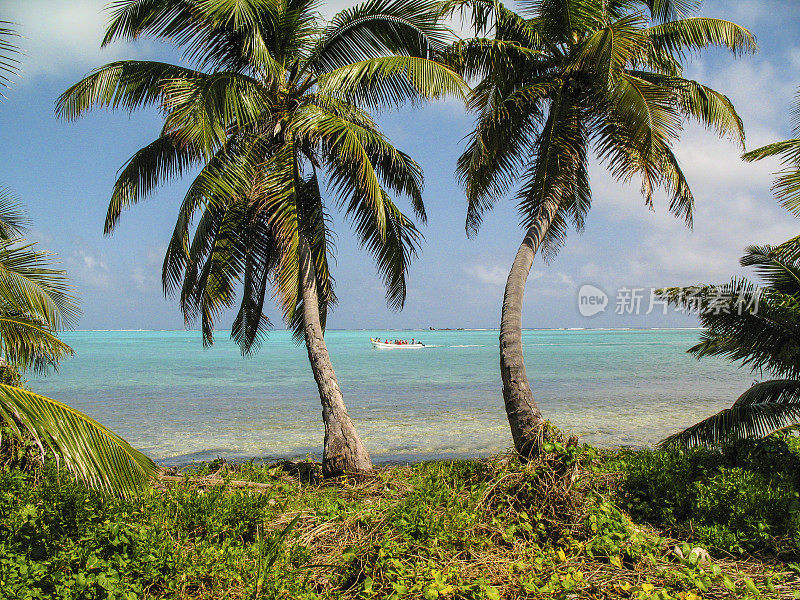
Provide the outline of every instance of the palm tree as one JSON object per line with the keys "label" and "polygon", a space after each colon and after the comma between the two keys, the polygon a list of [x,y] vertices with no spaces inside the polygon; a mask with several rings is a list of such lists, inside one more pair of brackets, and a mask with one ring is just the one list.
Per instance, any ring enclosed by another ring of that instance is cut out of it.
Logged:
{"label": "palm tree", "polygon": [[187,324],[199,318],[205,344],[212,344],[216,318],[242,294],[231,334],[245,355],[257,350],[270,324],[262,310],[269,283],[288,325],[305,343],[322,402],[325,431],[323,470],[326,475],[369,470],[372,462],[350,419],[323,339],[327,313],[335,300],[328,259],[331,248],[329,203],[322,192],[323,174],[337,206],[353,221],[358,238],[372,253],[387,287],[387,300],[394,308],[402,308],[406,293],[405,275],[418,246],[419,230],[394,204],[389,192],[409,196],[416,215],[423,220],[422,173],[415,161],[391,145],[365,110],[449,94],[465,96],[464,80],[433,59],[445,43],[447,31],[440,25],[438,7],[427,0],[373,0],[341,12],[323,27],[312,0],[120,0],[113,5],[113,16],[103,44],[151,36],[176,43],[195,68],[140,61],[121,61],[103,66],[65,92],[58,101],[57,114],[71,120],[95,106],[134,109],[147,105],[159,106],[165,117],[160,137],[137,152],[123,168],[114,187],[105,225],[106,234],[113,230],[122,211],[142,199],[158,184],[198,166],[202,168],[185,195],[163,265],[164,293],[177,293]]}
{"label": "palm tree", "polygon": [[748,152],[743,155],[744,160],[751,162],[761,160],[768,157],[780,157],[785,169],[778,173],[773,185],[772,190],[781,204],[797,216],[800,216],[800,88],[796,95],[794,105],[791,110],[793,131],[795,138],[782,141],[767,145]]}
{"label": "palm tree", "polygon": [[[800,278],[800,235],[778,246],[750,246],[741,260],[743,266],[753,266],[767,285],[763,288],[757,288],[746,280],[734,280],[725,287],[673,288],[664,291],[665,296],[677,304],[701,309],[700,318],[706,329],[701,342],[688,351],[698,356],[720,355],[749,366],[758,373],[766,370],[780,379],[758,382],[741,395],[732,406],[664,440],[663,446],[713,446],[750,436],[762,437],[800,422]],[[793,132],[798,138],[778,142],[755,149],[742,156],[748,162],[775,156],[780,157],[785,169],[778,173],[772,189],[781,204],[800,217],[800,96],[799,91],[793,109]],[[738,304],[722,312],[719,297],[737,300]],[[742,312],[742,306],[752,310]]]}
{"label": "palm tree", "polygon": [[700,342],[688,351],[697,357],[722,356],[740,363],[759,373],[766,371],[777,378],[756,383],[739,397],[732,406],[664,440],[661,445],[674,447],[715,446],[745,437],[762,437],[800,422],[800,235],[778,246],[749,246],[741,260],[742,266],[753,266],[765,285],[761,288],[745,279],[734,279],[727,285],[664,289],[661,293],[674,304],[698,312],[701,323],[705,328]]}
{"label": "palm tree", "polygon": [[466,191],[468,204],[466,226],[468,235],[476,234],[484,213],[517,184],[516,200],[525,234],[509,273],[503,300],[500,337],[500,360],[504,399],[515,447],[522,456],[534,452],[542,434],[543,417],[533,397],[524,365],[521,332],[522,301],[526,281],[537,250],[550,258],[564,242],[570,223],[581,230],[592,200],[588,172],[590,148],[618,181],[640,177],[645,204],[652,207],[654,191],[661,187],[670,195],[669,210],[691,226],[694,198],[672,149],[685,118],[692,118],[721,135],[743,143],[743,126],[728,97],[682,75],[682,61],[689,55],[709,46],[720,46],[738,54],[757,50],[752,33],[729,21],[691,16],[701,3],[690,0],[519,0],[519,15],[490,0],[450,0],[446,12],[470,11],[476,37],[453,44],[447,58],[465,78],[478,80],[469,103],[477,118],[466,149],[458,161],[457,173]]}
{"label": "palm tree", "polygon": [[[64,271],[54,268],[51,254],[37,249],[35,244],[22,239],[27,221],[14,194],[0,186],[0,351],[3,375],[31,370],[41,373],[55,367],[62,358],[72,354],[72,349],[57,337],[57,331],[73,325],[80,312]],[[10,383],[20,377],[3,377],[0,386],[0,424],[9,429],[16,438],[32,437],[44,453],[45,445],[77,476],[94,488],[124,496],[131,496],[140,490],[156,473],[153,462],[107,428],[84,414],[58,401],[34,393]],[[16,34],[8,22],[0,21],[0,87],[5,87],[17,73],[16,48],[11,38]]]}

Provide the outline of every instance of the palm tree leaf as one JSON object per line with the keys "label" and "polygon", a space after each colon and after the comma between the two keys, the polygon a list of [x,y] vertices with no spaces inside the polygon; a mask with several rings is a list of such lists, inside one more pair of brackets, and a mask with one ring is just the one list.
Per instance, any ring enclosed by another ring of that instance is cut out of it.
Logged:
{"label": "palm tree leaf", "polygon": [[655,84],[669,87],[675,90],[680,100],[682,110],[687,115],[693,117],[707,128],[715,131],[721,136],[726,136],[737,141],[744,147],[745,137],[743,124],[730,99],[725,95],[695,81],[668,75],[657,74],[640,71],[631,71],[633,75]]}
{"label": "palm tree leaf", "polygon": [[202,207],[217,205],[226,199],[239,197],[253,183],[254,164],[265,154],[269,154],[270,150],[258,140],[254,140],[249,136],[238,137],[233,136],[228,142],[203,168],[193,181],[186,193],[178,213],[176,224],[165,255],[162,271],[162,283],[165,294],[171,295],[181,287],[181,281],[188,258],[190,230],[195,212]]}
{"label": "palm tree leaf", "polygon": [[19,240],[0,241],[0,302],[8,309],[17,314],[34,316],[52,330],[56,330],[72,326],[80,315],[80,310],[64,271],[53,268],[52,253],[37,250],[35,243],[19,243]]}
{"label": "palm tree leaf", "polygon": [[354,62],[388,55],[397,54],[429,58],[442,49],[448,40],[448,29],[441,24],[439,4],[428,0],[370,0],[356,6],[342,10],[334,16],[321,36],[309,63],[316,72],[325,72],[349,65]]}
{"label": "palm tree leaf", "polygon": [[103,47],[116,40],[134,40],[144,37],[158,38],[173,42],[182,47],[186,59],[197,64],[200,69],[210,68],[243,72],[254,71],[269,80],[278,79],[284,69],[274,55],[281,43],[281,37],[278,33],[281,23],[279,4],[273,0],[252,0],[232,2],[225,0],[205,0],[198,2],[187,0],[118,0],[111,5],[111,21],[103,41]]}
{"label": "palm tree leaf", "polygon": [[186,68],[160,62],[146,61],[117,61],[99,68],[60,95],[56,103],[56,113],[59,118],[73,121],[92,108],[101,107],[120,108],[131,111],[151,105],[159,105],[163,99],[163,89],[166,83],[196,78],[197,72]]}
{"label": "palm tree leaf", "polygon": [[482,220],[483,213],[491,208],[496,200],[508,192],[518,174],[534,151],[538,127],[542,118],[542,106],[549,90],[548,86],[538,86],[534,84],[518,90],[509,96],[492,95],[494,103],[488,105],[477,118],[475,126],[469,136],[467,147],[457,161],[457,175],[461,184],[465,187],[468,202],[466,224],[468,236],[476,233]]}
{"label": "palm tree leaf", "polygon": [[43,444],[49,446],[64,462],[67,468],[88,485],[101,491],[129,498],[140,492],[157,473],[156,465],[146,456],[132,447],[115,433],[88,416],[60,402],[20,388],[0,384],[0,416],[17,428],[28,432]]}
{"label": "palm tree leaf", "polygon": [[121,169],[116,180],[107,212],[103,233],[109,234],[113,231],[123,210],[129,208],[150,194],[155,187],[183,174],[189,169],[201,162],[203,154],[192,144],[179,141],[173,134],[164,134],[150,144],[137,151]]}
{"label": "palm tree leaf", "polygon": [[702,17],[691,17],[659,24],[647,29],[647,34],[657,51],[671,53],[679,57],[683,57],[687,51],[691,52],[711,46],[725,47],[736,55],[748,54],[757,52],[758,48],[754,35],[746,29],[732,22],[726,20]]}
{"label": "palm tree leaf", "polygon": [[798,249],[799,236],[776,247],[751,245],[746,248],[746,253],[740,260],[741,266],[754,266],[756,272],[770,288],[778,292],[800,298],[800,263]]}
{"label": "palm tree leaf", "polygon": [[[314,269],[316,293],[321,328],[325,331],[328,313],[337,300],[333,290],[334,281],[329,268],[328,256],[334,250],[330,227],[330,217],[325,208],[316,173],[315,171],[299,188],[298,205],[300,211],[303,228],[301,236],[308,246],[309,256]],[[304,310],[302,294],[298,291],[297,302],[287,324],[297,342],[304,340]]]}
{"label": "palm tree leaf", "polygon": [[746,153],[741,157],[747,162],[757,161],[769,157],[781,157],[784,164],[800,163],[800,139],[789,139],[783,141],[772,143]]}
{"label": "palm tree leaf", "polygon": [[515,40],[506,40],[490,38],[473,38],[465,40],[461,40],[449,46],[442,55],[440,60],[466,79],[481,78],[491,75],[492,81],[498,83],[516,79],[521,75],[520,70],[528,67],[529,63],[542,60],[543,52],[525,47]]}
{"label": "palm tree leaf", "polygon": [[176,141],[202,150],[207,160],[224,145],[232,131],[245,130],[270,119],[270,101],[264,92],[262,83],[249,77],[232,72],[218,72],[211,75],[200,74],[195,77],[166,82],[163,87],[163,104],[166,115],[163,132],[175,137]]}
{"label": "palm tree leaf", "polygon": [[575,33],[597,29],[604,21],[605,17],[603,3],[568,0],[518,0],[518,4],[523,12],[533,14],[543,22],[545,37],[554,42],[568,44],[572,43]]}
{"label": "palm tree leaf", "polygon": [[381,217],[382,188],[386,187],[395,192],[408,195],[418,216],[424,221],[425,211],[422,199],[423,176],[419,165],[406,154],[394,148],[380,131],[372,123],[357,123],[330,112],[317,105],[309,105],[297,111],[292,127],[299,139],[321,144],[326,163],[337,163],[333,178],[334,186],[342,199],[350,198],[348,206],[350,211],[353,202],[366,202],[374,208],[380,221]]}
{"label": "palm tree leaf", "polygon": [[716,446],[747,437],[763,437],[782,429],[800,422],[800,380],[772,380],[756,384],[741,395],[731,408],[725,409],[676,434],[670,436],[661,442],[662,447]]}
{"label": "palm tree leaf", "polygon": [[643,4],[647,6],[653,19],[661,22],[679,19],[686,19],[699,10],[703,0],[639,0],[637,4]]}
{"label": "palm tree leaf", "polygon": [[452,96],[464,100],[469,89],[463,79],[452,70],[434,60],[411,56],[390,56],[373,58],[349,64],[319,76],[318,83],[320,92],[370,108],[397,106],[406,102]]}
{"label": "palm tree leaf", "polygon": [[555,216],[542,241],[542,248],[548,258],[555,255],[565,239],[566,233],[566,215],[570,215],[577,228],[582,225],[583,217],[591,202],[591,190],[588,183],[587,149],[588,141],[586,125],[582,117],[582,110],[565,90],[560,90],[553,102],[546,122],[535,143],[535,154],[531,165],[524,177],[523,184],[517,196],[522,228],[527,229],[539,222],[542,214],[555,208]]}
{"label": "palm tree leaf", "polygon": [[800,348],[797,343],[800,338],[800,304],[796,298],[767,288],[759,288],[745,279],[734,279],[726,285],[716,286],[711,285],[671,288],[666,288],[657,292],[672,304],[698,315],[701,323],[705,329],[701,336],[701,341],[688,351],[700,358],[706,356],[723,356],[733,361],[737,361],[755,371],[767,370],[779,377],[800,377]]}
{"label": "palm tree leaf", "polygon": [[[745,153],[742,158],[747,161],[755,161],[770,157],[780,157],[782,164],[789,168],[779,171],[771,189],[781,204],[796,215],[800,216],[800,139],[795,138],[770,144]],[[793,126],[796,133],[800,134],[800,91],[792,110],[793,114]]]}
{"label": "palm tree leaf", "polygon": [[[0,20],[0,90],[8,87],[14,77],[18,76],[20,71],[20,61],[15,57],[19,54],[19,50],[13,39],[19,36],[13,27],[13,24],[7,21]],[[1,98],[3,93],[0,93]]]}
{"label": "palm tree leaf", "polygon": [[18,237],[27,229],[29,222],[21,203],[14,193],[9,189],[0,185],[0,240],[10,240]]}
{"label": "palm tree leaf", "polygon": [[267,285],[270,277],[279,259],[279,249],[270,229],[264,221],[255,215],[247,220],[247,227],[239,233],[243,236],[242,244],[245,250],[243,279],[242,284],[242,298],[239,309],[231,327],[231,338],[238,344],[243,355],[250,355],[258,351],[272,325],[269,319],[263,312]]}
{"label": "palm tree leaf", "polygon": [[3,306],[3,312],[0,316],[0,335],[3,357],[18,370],[23,371],[31,368],[38,373],[43,373],[52,368],[57,368],[58,362],[64,358],[71,356],[73,352],[72,348],[63,342],[44,324],[34,318],[15,314],[8,312],[9,306]]}

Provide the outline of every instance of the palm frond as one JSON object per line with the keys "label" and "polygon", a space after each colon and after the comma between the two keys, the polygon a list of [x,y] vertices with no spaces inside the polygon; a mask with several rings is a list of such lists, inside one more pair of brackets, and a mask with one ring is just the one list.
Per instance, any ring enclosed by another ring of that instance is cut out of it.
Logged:
{"label": "palm frond", "polygon": [[449,37],[448,29],[441,22],[439,4],[428,0],[369,0],[361,4],[340,11],[330,22],[321,36],[309,62],[316,72],[327,72],[359,61],[395,54],[430,58],[444,47]]}
{"label": "palm frond", "polygon": [[800,237],[796,237],[776,247],[751,245],[746,248],[746,253],[740,260],[740,265],[755,267],[755,271],[770,288],[780,293],[798,297],[800,300],[800,262],[798,254],[798,243]]}
{"label": "palm frond", "polygon": [[89,486],[102,491],[128,498],[132,497],[141,491],[157,473],[156,466],[150,459],[103,425],[79,411],[60,402],[20,388],[0,384],[0,416],[20,434],[24,431],[31,434],[44,445],[49,446],[64,462],[66,467]]}
{"label": "palm frond", "polygon": [[55,268],[51,253],[37,249],[35,244],[14,239],[0,242],[0,300],[7,308],[18,314],[34,316],[53,330],[68,328],[74,324],[80,313],[72,286],[68,282],[65,271]]}
{"label": "palm frond", "polygon": [[797,341],[800,337],[800,304],[795,297],[767,288],[759,288],[748,280],[734,278],[730,283],[718,286],[708,285],[661,289],[658,293],[672,304],[690,312],[697,313],[704,328],[700,342],[688,350],[699,358],[706,356],[722,356],[759,372],[766,370],[779,377],[800,377],[800,349]]}
{"label": "palm frond", "polygon": [[694,118],[707,128],[712,130],[721,136],[728,137],[737,141],[744,147],[745,137],[743,123],[730,100],[726,95],[692,80],[688,80],[680,77],[637,71],[632,71],[633,75],[657,85],[663,86],[673,89],[679,98],[681,109],[685,114]]}
{"label": "palm frond", "polygon": [[14,193],[9,189],[0,185],[0,240],[8,240],[19,237],[27,229],[29,222],[21,203]]}
{"label": "palm frond", "polygon": [[566,90],[561,90],[553,102],[546,122],[535,143],[535,153],[517,196],[522,228],[528,229],[541,220],[543,213],[552,214],[553,218],[542,239],[542,249],[548,258],[555,255],[566,237],[567,216],[571,217],[575,226],[580,228],[591,201],[591,190],[588,183],[587,156],[588,134],[581,108]]}
{"label": "palm frond", "polygon": [[99,68],[60,95],[56,103],[56,113],[59,118],[74,120],[93,108],[101,108],[106,107],[131,111],[151,105],[160,105],[163,98],[163,88],[167,83],[192,79],[197,76],[197,71],[161,62],[128,60],[113,62]]}
{"label": "palm frond", "polygon": [[457,161],[457,175],[466,192],[467,200],[467,210],[466,227],[468,235],[476,234],[484,213],[491,208],[496,200],[507,193],[534,150],[538,127],[542,119],[542,106],[549,90],[546,86],[538,86],[534,84],[523,88],[505,98],[495,96],[495,103],[489,105],[479,114],[473,131],[469,134],[467,147]]}
{"label": "palm frond", "polygon": [[347,65],[321,75],[318,80],[319,89],[322,93],[348,101],[369,108],[383,108],[389,106],[398,106],[407,102],[451,96],[463,100],[467,97],[468,87],[461,77],[449,68],[434,60],[411,56],[393,56],[368,59]]}
{"label": "palm frond", "polygon": [[697,446],[715,447],[739,439],[750,437],[763,437],[794,424],[800,422],[800,380],[772,380],[755,384],[738,398],[732,407],[721,411],[678,433],[671,435],[659,444],[663,447],[680,447],[685,448]]}
{"label": "palm frond", "polygon": [[[800,139],[789,139],[764,146],[751,151],[744,154],[742,158],[748,162],[761,160],[768,157],[781,157],[781,163],[788,167],[778,173],[772,187],[773,192],[783,206],[796,215],[800,217]],[[796,106],[800,106],[799,100]]]}
{"label": "palm frond", "polygon": [[225,144],[232,131],[252,129],[254,125],[270,120],[270,100],[264,92],[262,83],[249,77],[231,72],[219,72],[209,75],[202,74],[195,77],[169,81],[163,85],[163,105],[166,115],[163,132],[174,137],[178,143],[200,149],[207,160]]}
{"label": "palm frond", "polygon": [[[281,16],[281,5],[273,0],[255,0],[243,2],[232,2],[225,0],[204,0],[200,2],[185,0],[117,0],[110,5],[111,21],[103,41],[103,47],[117,40],[134,40],[144,37],[158,38],[175,43],[182,48],[186,59],[197,64],[199,69],[229,70],[258,73],[271,81],[279,78],[284,68],[276,55],[282,43],[279,27],[288,25],[286,4]],[[307,16],[307,11],[300,10],[298,16]]]}
{"label": "palm frond", "polygon": [[636,3],[646,5],[653,19],[661,22],[687,18],[698,11],[702,3],[702,0],[640,0]]}
{"label": "palm frond", "polygon": [[38,373],[43,373],[50,369],[56,368],[59,362],[73,353],[72,348],[58,338],[48,325],[37,318],[25,315],[19,315],[8,311],[9,307],[5,306],[0,302],[3,311],[0,315],[0,346],[2,350],[4,359],[20,371],[31,369]]}
{"label": "palm frond", "polygon": [[14,77],[18,76],[20,71],[20,62],[17,57],[19,53],[19,49],[14,41],[19,35],[13,27],[13,24],[7,21],[0,20],[0,90],[9,86]]}
{"label": "palm frond", "polygon": [[712,46],[716,46],[726,48],[737,55],[754,53],[758,51],[758,46],[754,35],[746,29],[730,21],[703,17],[692,17],[659,24],[647,29],[647,34],[657,51],[667,52],[682,58],[687,52],[695,51]]}
{"label": "palm frond", "polygon": [[116,180],[107,212],[103,233],[109,234],[113,231],[123,210],[129,208],[143,199],[157,186],[183,174],[190,168],[200,163],[203,153],[191,143],[182,143],[172,134],[165,134],[135,153],[121,169]]}

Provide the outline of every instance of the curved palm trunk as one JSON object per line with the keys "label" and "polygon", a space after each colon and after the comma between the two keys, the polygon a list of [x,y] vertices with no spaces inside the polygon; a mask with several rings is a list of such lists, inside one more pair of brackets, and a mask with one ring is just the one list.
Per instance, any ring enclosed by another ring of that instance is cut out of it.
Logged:
{"label": "curved palm trunk", "polygon": [[327,349],[320,320],[316,282],[316,274],[307,243],[302,239],[300,251],[300,284],[303,303],[303,317],[306,345],[309,359],[318,388],[323,409],[322,413],[325,430],[323,461],[323,473],[325,477],[337,476],[345,473],[364,472],[372,469],[372,464],[369,454],[357,433],[347,411]]}
{"label": "curved palm trunk", "polygon": [[533,397],[525,369],[522,344],[522,308],[525,286],[534,258],[556,212],[557,206],[549,203],[536,222],[529,228],[517,253],[508,277],[505,289],[500,328],[500,361],[504,400],[515,448],[523,456],[529,456],[536,450],[544,419]]}

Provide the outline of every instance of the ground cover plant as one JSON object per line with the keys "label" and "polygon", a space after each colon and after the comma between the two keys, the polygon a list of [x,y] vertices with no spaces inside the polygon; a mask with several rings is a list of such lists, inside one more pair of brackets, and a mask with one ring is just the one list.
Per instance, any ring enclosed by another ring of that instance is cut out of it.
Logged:
{"label": "ground cover plant", "polygon": [[793,556],[800,554],[800,441],[796,436],[777,434],[762,440],[744,439],[726,446],[720,451],[697,449],[684,452],[669,452],[652,450],[624,451],[609,457],[608,466],[625,472],[619,490],[620,504],[636,519],[670,531],[677,536],[690,536],[707,549],[736,554],[753,553]]}
{"label": "ground cover plant", "polygon": [[[95,598],[450,598],[454,599],[555,598],[793,598],[799,588],[797,505],[783,501],[798,484],[788,476],[797,459],[796,446],[783,440],[733,453],[679,455],[650,451],[603,454],[555,436],[537,458],[524,464],[512,457],[462,461],[443,461],[380,468],[371,476],[324,481],[315,462],[231,466],[219,460],[164,479],[151,493],[136,500],[110,499],[89,490],[49,463],[37,472],[8,467],[0,473],[0,598]],[[691,551],[704,541],[726,540],[724,529],[715,530],[724,502],[732,504],[726,531],[737,537],[739,546],[726,550],[723,543],[709,545],[711,563]],[[678,527],[690,502],[681,494],[687,477],[693,477],[701,505],[692,509],[693,530]],[[747,482],[743,500],[731,501],[731,483]],[[753,535],[761,518],[767,525],[771,541]],[[753,515],[755,529],[741,512],[760,506],[767,512]],[[756,485],[758,473],[781,484],[776,486]],[[780,510],[793,517],[777,530]],[[757,559],[741,554],[758,549],[763,553]]]}

